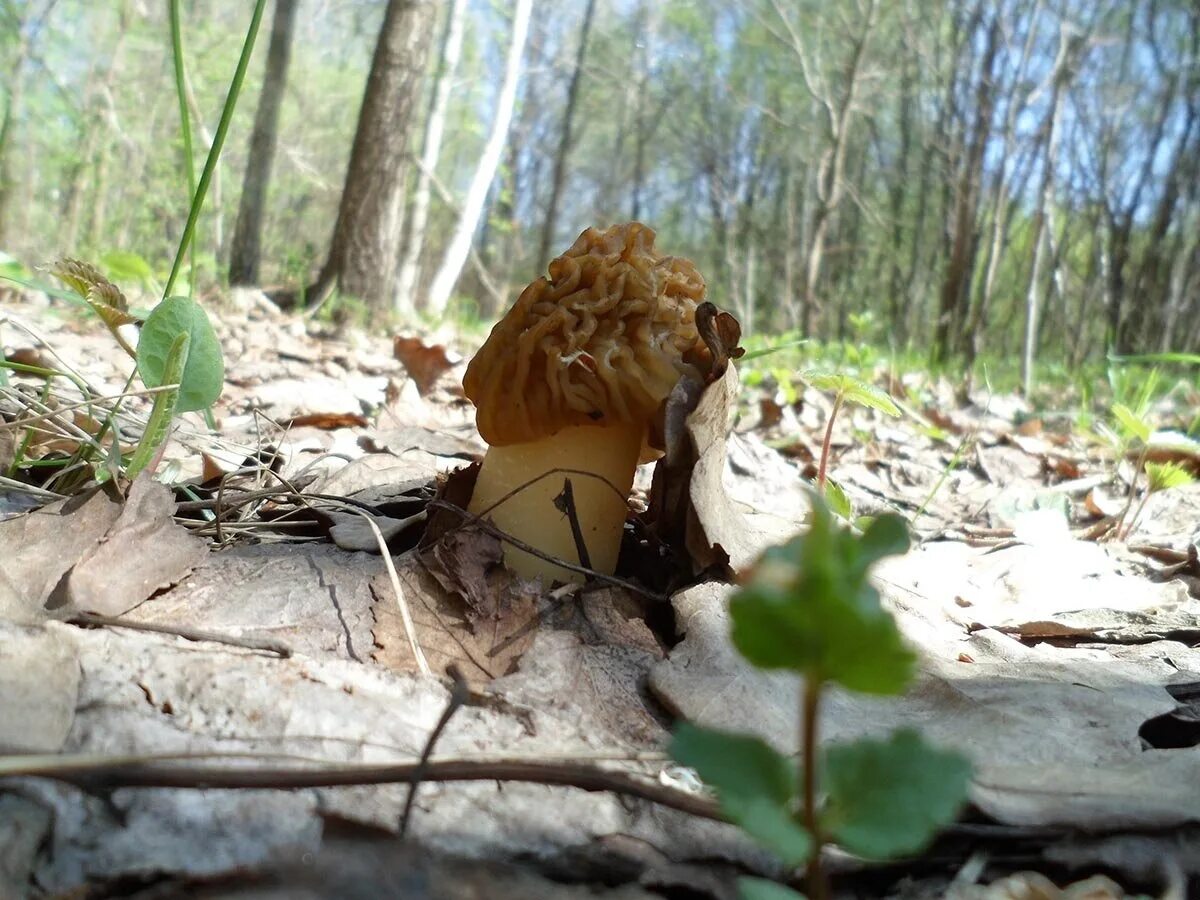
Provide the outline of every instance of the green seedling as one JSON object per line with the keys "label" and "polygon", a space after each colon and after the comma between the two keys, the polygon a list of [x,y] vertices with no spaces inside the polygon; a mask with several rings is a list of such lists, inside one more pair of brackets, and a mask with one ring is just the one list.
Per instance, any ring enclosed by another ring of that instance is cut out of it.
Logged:
{"label": "green seedling", "polygon": [[1125,531],[1126,538],[1131,534],[1142,514],[1148,501],[1153,494],[1166,490],[1185,486],[1194,482],[1195,478],[1181,463],[1175,462],[1155,463],[1146,461],[1145,466],[1147,481],[1145,492]]}
{"label": "green seedling", "polygon": [[801,375],[803,380],[816,389],[834,393],[834,403],[826,425],[818,471],[817,490],[823,497],[826,492],[827,473],[834,423],[843,405],[848,402],[879,410],[893,417],[899,417],[902,413],[891,397],[884,391],[859,379],[843,374],[808,372]]}
{"label": "green seedling", "polygon": [[[137,374],[147,388],[158,389],[149,422],[126,469],[126,477],[133,478],[153,461],[169,435],[174,417],[180,413],[206,409],[219,397],[224,377],[223,357],[218,339],[203,309],[192,300],[184,297],[168,297],[151,310],[142,325],[136,349],[122,335],[121,327],[137,322],[123,293],[94,267],[75,260],[63,260],[50,271],[87,303],[124,350],[135,360]],[[97,440],[101,442],[113,426],[110,416]]]}
{"label": "green seedling", "polygon": [[[965,801],[971,768],[964,757],[932,747],[912,730],[902,730],[883,740],[865,740],[818,749],[817,726],[822,695],[832,684],[866,694],[893,695],[903,692],[915,674],[916,660],[867,577],[871,566],[884,557],[905,552],[910,540],[903,520],[891,514],[874,519],[860,535],[837,524],[821,497],[814,496],[811,530],[763,553],[749,580],[731,600],[732,641],[745,658],[758,668],[791,671],[803,676],[798,765],[757,737],[680,724],[670,745],[673,759],[694,769],[716,791],[723,814],[790,867],[806,866],[805,883],[814,900],[829,896],[822,864],[822,848],[831,843],[864,858],[883,859],[916,853],[956,817]],[[790,889],[764,879],[743,879],[740,885],[743,898],[777,900],[801,896]]]}
{"label": "green seedling", "polygon": [[[159,304],[145,316],[136,348],[126,340],[123,327],[138,323],[142,317],[131,310],[123,292],[94,266],[74,260],[63,260],[49,270],[67,287],[66,291],[47,290],[81,303],[98,316],[122,348],[136,362],[136,374],[156,395],[148,424],[124,472],[130,478],[152,467],[171,431],[171,426],[178,413],[208,409],[221,393],[224,368],[220,345],[204,310],[190,298],[196,269],[192,240],[236,108],[267,1],[255,0],[245,38],[209,151],[198,179],[194,169],[190,116],[186,96],[180,1],[169,0],[168,5],[177,94],[180,106],[185,170],[190,204],[186,222]],[[121,472],[122,461],[116,436],[117,403],[108,413],[94,441],[65,463],[65,470],[90,457],[108,439],[112,448],[105,466],[95,476],[102,480]],[[110,251],[102,257],[109,274],[147,289],[154,281],[152,266],[135,252]],[[190,255],[188,297],[173,296],[173,289]],[[45,291],[45,286],[30,283],[4,264],[8,257],[0,258],[0,276]],[[90,395],[85,385],[80,385],[85,397]],[[132,373],[126,388],[134,382]]]}

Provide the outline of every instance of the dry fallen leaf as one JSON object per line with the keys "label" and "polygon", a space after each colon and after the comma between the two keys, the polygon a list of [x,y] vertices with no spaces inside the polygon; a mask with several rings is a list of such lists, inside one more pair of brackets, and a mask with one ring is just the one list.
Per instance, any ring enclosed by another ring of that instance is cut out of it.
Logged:
{"label": "dry fallen leaf", "polygon": [[796,509],[791,517],[757,514],[754,508],[731,498],[725,484],[728,440],[738,392],[737,368],[729,366],[722,377],[703,389],[684,378],[667,401],[664,430],[666,455],[657,463],[647,516],[658,536],[678,552],[684,551],[693,573],[742,569],[750,564],[768,545],[785,539],[798,528],[806,510]]}
{"label": "dry fallen leaf", "polygon": [[15,599],[11,606],[19,604],[28,617],[39,618],[47,599],[66,573],[102,540],[121,514],[122,502],[113,485],[107,485],[68,499],[55,502],[0,523],[0,559],[4,560],[2,568]]}
{"label": "dry fallen leaf", "polygon": [[312,427],[324,430],[331,430],[339,428],[367,427],[369,423],[364,415],[353,413],[341,413],[321,412],[304,414],[285,419],[280,423],[285,427]]}
{"label": "dry fallen leaf", "polygon": [[[447,590],[412,553],[397,560],[397,576],[416,631],[417,642],[434,672],[444,674],[452,663],[457,663],[470,682],[486,683],[511,671],[537,635],[537,594],[520,592],[518,582],[505,576],[494,583],[494,596],[486,613],[468,608],[461,598]],[[417,668],[391,580],[385,573],[372,579],[375,652],[373,658],[382,665],[397,671],[414,672]]]}
{"label": "dry fallen leaf", "polygon": [[206,543],[173,521],[174,499],[170,490],[144,474],[134,482],[116,520],[101,540],[78,560],[50,598],[49,607],[69,606],[74,609],[112,616],[120,615],[139,605],[158,591],[178,582],[205,559],[208,552]]}
{"label": "dry fallen leaf", "polygon": [[428,394],[439,379],[462,359],[457,354],[453,354],[444,346],[437,344],[428,344],[419,337],[398,335],[393,338],[393,351],[395,356],[402,364],[417,386],[422,395]]}

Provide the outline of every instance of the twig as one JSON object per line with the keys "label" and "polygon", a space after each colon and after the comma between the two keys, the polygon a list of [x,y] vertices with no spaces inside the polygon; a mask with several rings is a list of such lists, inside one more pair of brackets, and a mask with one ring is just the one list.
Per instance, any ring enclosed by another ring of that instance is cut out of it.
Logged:
{"label": "twig", "polygon": [[399,835],[402,839],[406,836],[412,809],[418,788],[427,768],[434,746],[452,717],[467,701],[470,696],[469,686],[458,665],[453,663],[447,669],[453,680],[453,685],[447,705],[425,744],[412,778],[399,824]]}
{"label": "twig", "polygon": [[[578,788],[589,792],[604,791],[638,798],[702,818],[726,822],[714,800],[655,783],[634,775],[583,764],[534,762],[518,759],[474,760],[430,760],[423,766],[418,762],[383,764],[336,764],[311,768],[285,767],[233,767],[225,765],[179,763],[179,756],[109,758],[86,755],[0,757],[0,777],[41,777],[67,783],[88,791],[141,787],[201,789],[296,789],[410,782],[419,771],[424,782],[511,781]],[[245,759],[244,753],[229,759]],[[221,759],[209,754],[206,759]]]}
{"label": "twig", "polygon": [[624,588],[654,601],[664,603],[670,601],[667,596],[648,589],[632,581],[604,573],[557,558],[505,532],[486,520],[445,500],[434,499],[429,502],[429,506],[451,511],[500,540],[536,557],[573,572],[589,576],[601,582]]}
{"label": "twig", "polygon": [[576,506],[574,500],[572,483],[569,478],[565,478],[562,491],[553,501],[555,508],[562,512],[567,516],[579,562],[581,566],[590,569],[592,566],[589,554],[579,521]]}
{"label": "twig", "polygon": [[70,624],[86,627],[116,627],[139,631],[158,633],[179,637],[190,641],[215,643],[245,649],[272,652],[285,659],[292,656],[292,649],[284,643],[272,640],[237,637],[203,629],[135,621],[88,612],[80,612],[72,615],[66,621]]}
{"label": "twig", "polygon": [[627,505],[629,499],[613,483],[606,478],[596,473],[585,470],[565,467],[557,467],[546,471],[518,485],[503,495],[479,513],[480,517],[487,515],[516,495],[526,490],[545,478],[558,474],[571,474],[583,476],[602,482],[619,498],[622,504]]}

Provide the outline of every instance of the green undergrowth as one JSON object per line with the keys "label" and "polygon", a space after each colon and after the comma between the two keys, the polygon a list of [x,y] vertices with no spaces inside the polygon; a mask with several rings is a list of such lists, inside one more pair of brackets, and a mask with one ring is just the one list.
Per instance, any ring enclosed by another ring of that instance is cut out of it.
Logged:
{"label": "green undergrowth", "polygon": [[[816,900],[830,896],[821,851],[830,844],[863,858],[881,860],[916,855],[956,816],[965,802],[971,767],[962,755],[929,745],[915,730],[903,729],[887,737],[821,746],[817,735],[821,699],[834,686],[869,695],[900,695],[915,677],[916,659],[868,578],[871,567],[883,557],[906,552],[909,541],[906,525],[899,517],[884,514],[858,532],[840,525],[821,499],[814,495],[810,530],[765,552],[730,604],[733,643],[750,664],[760,669],[791,671],[801,677],[799,755],[791,759],[757,736],[682,724],[675,729],[670,751],[677,762],[692,768],[715,791],[723,813],[792,871],[804,867],[806,890]],[[766,879],[744,878],[740,883],[743,898],[758,900],[800,897],[793,889]]]}

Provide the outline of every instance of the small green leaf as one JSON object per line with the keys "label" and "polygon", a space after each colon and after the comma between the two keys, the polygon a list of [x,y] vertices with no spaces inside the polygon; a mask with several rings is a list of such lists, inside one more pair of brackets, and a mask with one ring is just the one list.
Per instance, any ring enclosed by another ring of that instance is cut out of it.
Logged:
{"label": "small green leaf", "polygon": [[829,794],[821,828],[849,852],[871,859],[884,859],[916,853],[928,844],[940,829],[952,822],[966,801],[971,771],[969,762],[958,753],[940,750],[926,743],[915,731],[903,730],[882,741],[864,740],[848,745],[830,747],[826,753],[823,786]]}
{"label": "small green leaf", "polygon": [[888,556],[905,554],[910,544],[907,526],[901,517],[894,515],[882,515],[874,518],[864,531],[859,541],[861,551],[871,564]]}
{"label": "small green leaf", "polygon": [[737,882],[741,900],[805,900],[804,895],[776,882],[756,877],[740,877]]}
{"label": "small green leaf", "polygon": [[157,305],[148,316],[142,328],[137,350],[137,363],[139,375],[148,387],[156,387],[169,382],[164,377],[167,359],[176,338],[183,333],[189,334],[190,342],[180,384],[177,413],[202,409],[212,404],[219,396],[223,385],[224,371],[221,349],[212,326],[202,308],[192,300],[182,297],[169,297]]}
{"label": "small green leaf", "polygon": [[881,389],[858,379],[843,374],[808,372],[801,375],[805,381],[818,390],[842,394],[845,402],[850,402],[881,411],[890,416],[897,417],[901,416],[901,411],[889,394]]}
{"label": "small green leaf", "polygon": [[1128,439],[1137,439],[1144,443],[1148,442],[1151,434],[1150,425],[1123,403],[1114,403],[1111,409],[1114,418],[1117,422],[1122,436]]}
{"label": "small green leaf", "polygon": [[678,763],[695,769],[703,781],[715,789],[723,812],[763,845],[777,854],[786,864],[796,865],[805,860],[811,847],[808,834],[792,817],[791,810],[796,792],[796,778],[792,763],[762,740],[751,736],[706,729],[682,723],[676,729],[670,745],[670,754]]}
{"label": "small green leaf", "polygon": [[732,634],[734,644],[751,663],[762,668],[791,670],[821,681],[834,680],[855,691],[876,694],[901,693],[913,675],[916,657],[903,641],[891,615],[884,608],[868,577],[868,568],[883,556],[904,551],[907,546],[907,532],[903,521],[891,515],[877,517],[860,539],[848,529],[835,524],[826,504],[814,496],[810,531],[764,553],[747,583],[731,600]]}
{"label": "small green leaf", "polygon": [[827,479],[825,485],[825,497],[832,512],[842,519],[847,521],[851,520],[853,512],[851,502],[840,484],[831,479]]}
{"label": "small green leaf", "polygon": [[1151,492],[1155,492],[1185,486],[1194,482],[1195,478],[1181,463],[1175,462],[1156,463],[1148,462],[1145,467]]}

